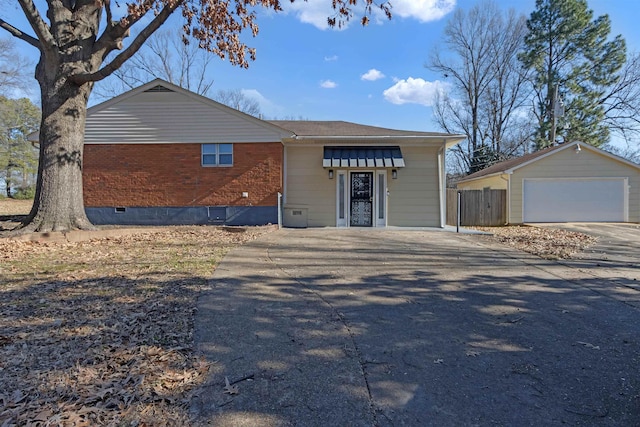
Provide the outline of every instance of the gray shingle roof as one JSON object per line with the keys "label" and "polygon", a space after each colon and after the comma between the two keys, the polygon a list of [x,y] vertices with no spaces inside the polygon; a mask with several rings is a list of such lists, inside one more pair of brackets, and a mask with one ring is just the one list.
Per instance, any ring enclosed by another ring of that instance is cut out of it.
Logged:
{"label": "gray shingle roof", "polygon": [[486,176],[507,171],[532,160],[562,148],[566,145],[558,145],[556,146],[548,147],[533,153],[526,154],[520,157],[514,158],[497,163],[489,167],[464,177],[458,182],[461,182]]}
{"label": "gray shingle roof", "polygon": [[365,125],[342,121],[321,121],[271,120],[269,123],[290,131],[299,136],[317,136],[321,137],[344,136],[351,136],[355,137],[362,136],[396,136],[401,137],[403,136],[448,137],[453,135],[443,133],[397,130]]}

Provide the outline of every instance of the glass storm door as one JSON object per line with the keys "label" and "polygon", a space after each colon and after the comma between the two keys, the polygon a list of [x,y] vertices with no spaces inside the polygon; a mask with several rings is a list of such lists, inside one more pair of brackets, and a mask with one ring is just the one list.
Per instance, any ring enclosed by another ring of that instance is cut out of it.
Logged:
{"label": "glass storm door", "polygon": [[373,172],[351,172],[351,205],[350,226],[356,226],[371,227],[373,218]]}

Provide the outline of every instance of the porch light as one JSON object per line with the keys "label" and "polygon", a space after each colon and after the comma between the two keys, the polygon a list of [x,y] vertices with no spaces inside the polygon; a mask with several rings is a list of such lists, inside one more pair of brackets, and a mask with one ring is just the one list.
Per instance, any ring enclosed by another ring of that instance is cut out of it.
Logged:
{"label": "porch light", "polygon": [[393,169],[392,172],[392,179],[397,179],[398,173],[397,174],[397,169]]}
{"label": "porch light", "polygon": [[328,175],[329,179],[333,179],[334,177],[334,173],[333,169],[329,169],[328,171]]}
{"label": "porch light", "polygon": [[581,148],[579,144],[576,144],[575,151],[576,154],[580,153],[581,149]]}

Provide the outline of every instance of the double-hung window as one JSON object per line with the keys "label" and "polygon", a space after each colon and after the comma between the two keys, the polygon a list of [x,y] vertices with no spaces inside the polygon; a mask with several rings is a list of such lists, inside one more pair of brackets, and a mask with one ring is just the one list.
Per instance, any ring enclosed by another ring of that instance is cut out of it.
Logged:
{"label": "double-hung window", "polygon": [[202,166],[233,166],[233,144],[227,143],[218,143],[214,144],[202,144],[201,155],[201,162]]}

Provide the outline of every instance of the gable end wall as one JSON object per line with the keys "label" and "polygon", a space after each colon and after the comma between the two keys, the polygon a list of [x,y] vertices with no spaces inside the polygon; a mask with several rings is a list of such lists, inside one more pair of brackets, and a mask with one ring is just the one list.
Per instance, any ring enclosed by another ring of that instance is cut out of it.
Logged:
{"label": "gable end wall", "polygon": [[566,149],[515,170],[511,176],[510,214],[509,223],[522,223],[523,213],[523,179],[528,178],[584,178],[613,177],[620,178],[629,177],[629,222],[640,222],[640,170],[597,153],[585,148],[578,153],[571,149]]}
{"label": "gable end wall", "polygon": [[204,141],[238,143],[252,143],[280,141],[283,135],[270,125],[237,112],[230,112],[228,108],[212,103],[196,100],[186,95],[175,92],[143,92],[104,108],[92,111],[88,115],[85,127],[85,144],[120,144],[199,143]]}

